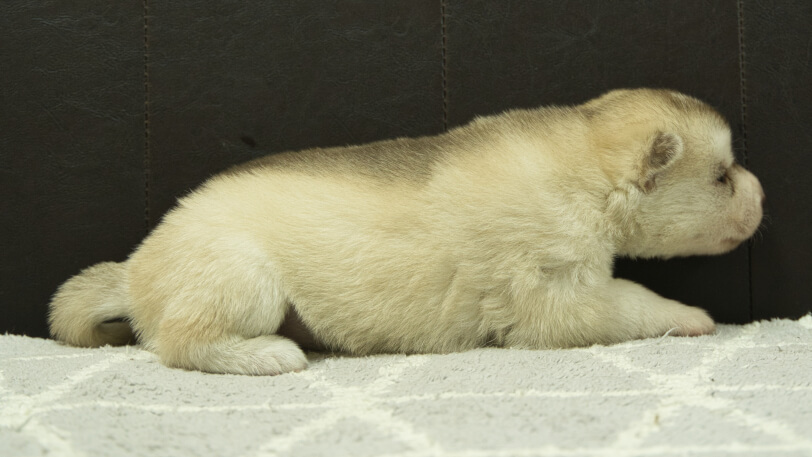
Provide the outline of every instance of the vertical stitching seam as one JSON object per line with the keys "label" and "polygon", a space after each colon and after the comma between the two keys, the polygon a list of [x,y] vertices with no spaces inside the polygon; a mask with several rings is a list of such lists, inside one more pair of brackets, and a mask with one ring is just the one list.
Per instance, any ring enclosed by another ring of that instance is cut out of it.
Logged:
{"label": "vertical stitching seam", "polygon": [[149,110],[150,95],[149,88],[149,23],[148,19],[149,9],[149,5],[148,0],[143,0],[143,5],[144,61],[144,72],[143,76],[144,92],[144,156],[143,160],[144,180],[144,213],[145,229],[148,233],[151,227],[150,203],[151,153],[150,149]]}
{"label": "vertical stitching seam", "polygon": [[738,0],[738,28],[739,60],[740,82],[741,114],[743,144],[745,165],[748,165],[747,132],[747,112],[746,69],[746,53],[744,35],[744,0]]}
{"label": "vertical stitching seam", "polygon": [[448,99],[447,76],[447,32],[446,9],[446,0],[441,0],[441,31],[442,35],[441,46],[442,70],[442,89],[443,123],[443,130],[444,132],[448,131]]}
{"label": "vertical stitching seam", "polygon": [[[737,0],[738,26],[739,68],[740,77],[741,127],[743,146],[743,156],[745,168],[749,166],[749,157],[747,131],[748,122],[747,113],[746,61],[745,32],[744,7],[744,0]],[[748,275],[749,321],[755,319],[755,306],[753,294],[754,290],[753,285],[753,258],[752,245],[748,244],[747,252]]]}

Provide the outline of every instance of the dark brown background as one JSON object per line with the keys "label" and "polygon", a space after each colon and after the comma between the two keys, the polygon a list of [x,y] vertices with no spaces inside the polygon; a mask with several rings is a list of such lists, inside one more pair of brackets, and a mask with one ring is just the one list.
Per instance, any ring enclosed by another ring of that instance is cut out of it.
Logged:
{"label": "dark brown background", "polygon": [[769,224],[755,242],[723,257],[619,263],[617,274],[637,279],[665,295],[708,308],[718,320],[737,323],[776,316],[796,317],[810,311],[812,300],[812,185],[807,177],[812,164],[812,66],[810,59],[812,7],[808,1],[697,0],[540,2],[433,0],[350,1],[300,0],[293,2],[190,1],[186,2],[71,2],[6,0],[0,4],[0,302],[0,331],[46,336],[45,313],[49,297],[63,280],[90,264],[105,260],[123,260],[178,197],[224,167],[264,154],[306,147],[351,144],[386,138],[440,133],[479,114],[552,103],[579,103],[611,88],[645,86],[674,88],[708,100],[732,121],[739,158],[761,178],[768,197]]}

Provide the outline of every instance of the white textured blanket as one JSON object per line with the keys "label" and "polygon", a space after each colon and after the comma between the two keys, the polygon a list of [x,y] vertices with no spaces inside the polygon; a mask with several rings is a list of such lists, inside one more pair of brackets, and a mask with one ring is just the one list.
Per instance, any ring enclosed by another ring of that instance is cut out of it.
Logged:
{"label": "white textured blanket", "polygon": [[273,377],[214,375],[165,368],[151,354],[136,348],[76,349],[47,340],[10,335],[0,336],[0,456],[9,456],[271,456],[608,456],[691,455],[812,456],[812,315],[798,321],[780,320],[740,326],[721,326],[716,335],[696,338],[668,337],[586,349],[538,351],[485,349],[456,354],[415,356],[394,355],[359,358],[310,355],[311,367],[304,372]]}

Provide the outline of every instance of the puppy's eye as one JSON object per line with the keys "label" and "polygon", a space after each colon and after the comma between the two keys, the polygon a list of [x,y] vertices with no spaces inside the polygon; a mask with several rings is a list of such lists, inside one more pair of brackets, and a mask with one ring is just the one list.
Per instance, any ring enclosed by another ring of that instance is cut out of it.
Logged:
{"label": "puppy's eye", "polygon": [[727,170],[725,170],[725,172],[717,178],[717,182],[720,184],[724,185],[728,185],[730,180]]}

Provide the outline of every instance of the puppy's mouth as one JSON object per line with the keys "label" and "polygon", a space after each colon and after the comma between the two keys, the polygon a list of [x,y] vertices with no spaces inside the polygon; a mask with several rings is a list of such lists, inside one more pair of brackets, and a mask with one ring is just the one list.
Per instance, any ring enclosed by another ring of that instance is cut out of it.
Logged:
{"label": "puppy's mouth", "polygon": [[726,238],[721,241],[721,246],[725,251],[729,251],[734,249],[748,238],[737,238],[729,237],[731,238]]}

